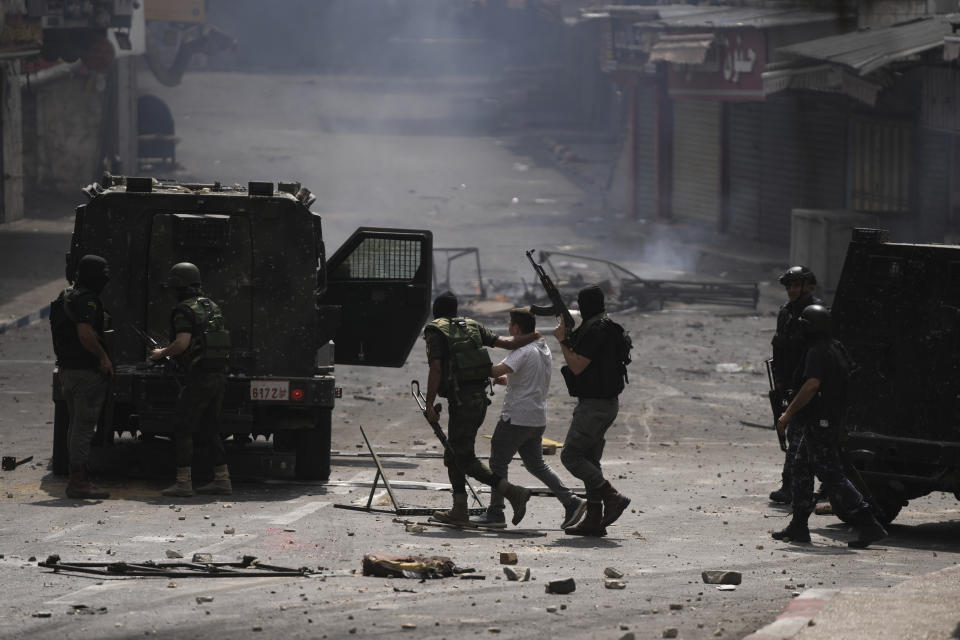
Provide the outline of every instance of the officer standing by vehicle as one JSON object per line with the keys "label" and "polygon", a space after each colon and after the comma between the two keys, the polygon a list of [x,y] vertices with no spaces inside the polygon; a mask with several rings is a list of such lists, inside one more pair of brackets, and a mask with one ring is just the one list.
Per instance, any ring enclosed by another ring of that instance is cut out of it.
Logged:
{"label": "officer standing by vehicle", "polygon": [[[586,501],[574,495],[543,459],[542,435],[545,431],[547,418],[546,403],[552,372],[552,353],[543,338],[512,351],[503,361],[492,366],[490,374],[496,384],[505,384],[506,388],[502,411],[491,440],[490,469],[501,478],[508,478],[508,467],[514,455],[518,453],[526,469],[549,488],[565,508],[561,528],[572,526],[578,522],[585,512]],[[494,489],[485,514],[471,518],[471,522],[492,527],[505,527],[503,496]],[[512,337],[535,333],[536,323],[534,314],[528,309],[518,308],[510,311],[508,331]]]}
{"label": "officer standing by vehicle", "polygon": [[823,305],[810,305],[803,310],[800,320],[807,347],[796,381],[797,393],[777,422],[777,430],[782,434],[788,427],[800,431],[801,437],[792,469],[792,520],[786,528],[772,534],[774,539],[798,542],[810,542],[808,519],[815,506],[813,487],[815,474],[834,503],[842,506],[852,522],[859,527],[858,538],[848,543],[850,547],[863,548],[886,536],[886,532],[874,516],[871,507],[843,473],[840,459],[839,438],[846,404],[847,384],[851,367],[851,361],[843,345],[832,338],[832,323],[829,311]]}
{"label": "officer standing by vehicle", "polygon": [[[776,332],[772,340],[773,354],[771,366],[775,389],[780,399],[778,406],[785,406],[792,398],[795,392],[793,383],[796,370],[802,360],[806,350],[803,332],[800,322],[801,315],[806,306],[823,304],[821,300],[814,295],[817,281],[814,273],[806,267],[798,265],[789,268],[780,276],[779,281],[785,288],[788,301],[781,306],[778,314]],[[769,494],[770,501],[788,505],[791,501],[791,470],[801,436],[800,429],[788,429],[786,433],[787,448],[782,473],[781,487]]]}
{"label": "officer standing by vehicle", "polygon": [[453,506],[451,510],[435,511],[433,518],[444,523],[469,526],[465,474],[498,490],[510,503],[513,510],[512,524],[517,525],[523,518],[530,495],[529,490],[513,484],[493,473],[475,455],[475,439],[490,402],[485,393],[492,365],[485,347],[494,346],[513,350],[537,340],[540,336],[536,333],[504,338],[497,336],[471,318],[457,317],[458,301],[453,292],[447,291],[438,295],[433,304],[434,320],[426,325],[424,332],[429,366],[426,400],[427,421],[436,422],[440,419],[434,407],[437,394],[448,399],[448,449],[444,453],[444,461],[453,492]]}
{"label": "officer standing by vehicle", "polygon": [[584,287],[578,294],[578,303],[583,323],[567,338],[563,321],[558,324],[553,334],[559,341],[566,364],[561,370],[570,395],[579,399],[562,449],[561,460],[570,473],[584,482],[588,502],[585,516],[579,525],[565,529],[569,535],[602,536],[606,534],[606,527],[617,520],[630,503],[630,498],[619,493],[603,476],[601,465],[606,433],[617,417],[619,406],[618,398],[624,387],[631,343],[620,325],[612,321],[605,312],[603,291],[597,285]]}
{"label": "officer standing by vehicle", "polygon": [[166,496],[185,497],[194,495],[192,480],[192,464],[194,449],[194,434],[212,449],[213,481],[196,489],[197,493],[228,495],[233,492],[223,444],[220,435],[220,413],[225,387],[227,362],[230,350],[230,338],[219,306],[201,293],[201,274],[195,264],[183,262],[172,266],[166,285],[175,290],[178,301],[171,314],[171,343],[165,347],[151,351],[150,359],[157,360],[170,356],[176,358],[186,375],[177,403],[176,444],[176,483],[160,492]]}
{"label": "officer standing by vehicle", "polygon": [[110,494],[90,484],[87,469],[91,441],[109,388],[109,378],[113,373],[113,365],[105,347],[105,331],[109,329],[109,315],[105,310],[99,296],[109,280],[109,265],[103,257],[89,254],[79,260],[75,285],[65,290],[51,303],[50,320],[60,391],[69,413],[69,478],[65,494],[71,499],[106,499]]}

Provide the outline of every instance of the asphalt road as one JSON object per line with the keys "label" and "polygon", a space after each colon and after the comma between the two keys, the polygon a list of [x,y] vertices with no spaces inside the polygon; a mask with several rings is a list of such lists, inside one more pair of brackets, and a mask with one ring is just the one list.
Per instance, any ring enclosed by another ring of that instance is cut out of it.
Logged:
{"label": "asphalt road", "polygon": [[[49,474],[52,408],[48,394],[52,359],[47,326],[40,324],[0,334],[0,453],[35,460],[0,476],[0,575],[6,590],[0,610],[0,636],[43,638],[393,637],[403,632],[422,638],[494,637],[660,638],[671,628],[682,638],[740,638],[772,621],[799,591],[812,587],[885,588],[959,562],[960,509],[954,496],[938,494],[910,503],[891,528],[891,537],[863,552],[846,548],[852,534],[833,517],[814,517],[812,546],[772,541],[768,533],[785,525],[786,510],[765,500],[778,479],[782,457],[767,423],[765,360],[780,291],[766,282],[758,309],[669,307],[663,312],[630,311],[616,315],[635,337],[631,381],[606,448],[605,467],[613,483],[634,501],[604,539],[567,537],[558,527],[563,510],[552,498],[534,498],[519,534],[454,531],[436,528],[410,533],[390,516],[337,509],[334,505],[365,501],[375,471],[362,453],[361,423],[378,451],[403,453],[387,459],[387,473],[395,483],[444,483],[441,461],[408,456],[439,450],[409,395],[410,379],[426,377],[426,359],[418,344],[402,369],[337,368],[338,383],[345,391],[334,412],[333,448],[339,450],[327,485],[240,478],[230,499],[163,499],[158,492],[171,478],[151,475],[164,451],[126,442],[100,461],[101,481],[114,495],[107,501],[81,503],[63,499],[64,480]],[[496,115],[474,118],[489,101],[488,87],[472,83],[388,88],[391,118],[357,124],[359,115],[386,109],[371,80],[195,74],[167,96],[178,115],[179,159],[199,179],[237,180],[299,177],[319,195],[330,249],[361,223],[434,228],[438,245],[478,246],[492,280],[512,284],[527,276],[522,248],[552,248],[622,259],[641,274],[694,273],[685,246],[656,243],[659,231],[621,232],[623,221],[595,211],[592,199],[531,149],[524,155],[518,133],[491,128]],[[218,562],[253,555],[274,565],[315,568],[326,578],[123,578],[66,576],[35,566],[54,552],[65,561],[166,561],[167,551],[212,553]],[[418,581],[359,577],[362,556],[375,552],[447,555],[486,579]],[[573,405],[555,371],[546,436],[562,441]],[[445,491],[405,488],[397,492],[404,504],[440,508],[450,501]],[[731,592],[701,583],[700,572],[708,568],[741,571],[744,582]],[[531,582],[509,582],[503,575],[498,553],[516,551],[521,567],[531,567]],[[448,113],[443,136],[420,128],[393,129],[400,114],[408,122]],[[713,260],[705,276],[728,273],[768,282],[771,274]],[[573,577],[578,588],[570,595],[545,594],[546,581]],[[605,589],[603,571],[610,566],[624,573],[624,590]],[[456,132],[456,104],[470,104],[467,133]],[[490,434],[503,395],[497,393],[482,434]],[[510,479],[530,485],[538,484],[516,462]],[[320,103],[325,120],[307,118]],[[548,460],[567,479],[557,457]]]}

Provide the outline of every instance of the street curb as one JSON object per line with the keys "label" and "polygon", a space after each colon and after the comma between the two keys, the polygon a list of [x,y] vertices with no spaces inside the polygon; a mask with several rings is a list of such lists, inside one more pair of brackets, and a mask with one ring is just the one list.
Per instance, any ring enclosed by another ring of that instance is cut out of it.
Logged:
{"label": "street curb", "polygon": [[0,336],[8,331],[30,325],[48,318],[50,314],[50,305],[48,304],[39,310],[8,322],[0,324]]}
{"label": "street curb", "polygon": [[787,640],[792,638],[810,623],[817,614],[833,597],[839,593],[839,589],[808,589],[792,600],[774,622],[745,637],[743,640]]}

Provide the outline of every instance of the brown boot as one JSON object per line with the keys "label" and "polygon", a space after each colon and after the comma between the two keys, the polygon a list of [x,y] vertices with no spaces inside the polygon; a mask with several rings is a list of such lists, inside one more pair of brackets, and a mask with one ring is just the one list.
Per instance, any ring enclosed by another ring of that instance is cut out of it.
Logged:
{"label": "brown boot", "polygon": [[67,497],[74,499],[104,499],[109,498],[109,493],[91,484],[88,479],[86,471],[81,470],[79,471],[70,471],[66,492]]}
{"label": "brown boot", "polygon": [[600,537],[606,535],[606,529],[602,526],[603,508],[603,502],[594,498],[588,498],[586,510],[586,514],[583,519],[578,525],[565,529],[564,532],[571,535],[592,536]]}
{"label": "brown boot", "polygon": [[195,489],[196,494],[232,495],[232,486],[228,466],[225,464],[214,468],[214,478],[212,482]]}
{"label": "brown boot", "polygon": [[453,506],[451,510],[435,511],[432,518],[440,522],[461,526],[471,526],[467,504],[467,493],[453,493]]}
{"label": "brown boot", "polygon": [[525,515],[526,505],[531,495],[530,491],[526,488],[511,484],[505,479],[500,479],[496,488],[510,503],[513,511],[512,524],[517,525]]}
{"label": "brown boot", "polygon": [[604,508],[601,525],[605,527],[613,523],[620,517],[631,501],[629,498],[621,494],[606,480],[604,484],[600,489]]}
{"label": "brown boot", "polygon": [[176,480],[175,484],[161,491],[162,496],[175,497],[189,497],[194,495],[192,484],[192,471],[191,467],[178,467],[176,471]]}

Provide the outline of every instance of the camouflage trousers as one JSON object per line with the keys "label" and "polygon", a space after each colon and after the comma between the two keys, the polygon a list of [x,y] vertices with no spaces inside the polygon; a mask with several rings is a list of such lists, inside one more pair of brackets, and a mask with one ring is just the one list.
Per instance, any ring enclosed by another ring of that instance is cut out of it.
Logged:
{"label": "camouflage trousers", "polygon": [[822,486],[834,505],[855,521],[862,515],[869,512],[870,507],[861,494],[844,474],[835,429],[830,427],[821,427],[814,424],[792,424],[789,429],[799,431],[801,436],[793,463],[792,474],[792,506],[795,514],[811,514],[815,508],[814,489],[814,475],[821,480]]}
{"label": "camouflage trousers", "polygon": [[212,467],[220,466],[226,463],[225,451],[220,434],[220,414],[225,388],[226,376],[220,372],[194,371],[188,375],[178,398],[177,407],[177,419],[175,429],[176,453],[176,467],[192,467],[195,439],[205,453],[202,457],[208,459]]}
{"label": "camouflage trousers", "polygon": [[786,429],[787,450],[785,454],[785,459],[782,472],[782,482],[784,487],[789,488],[792,486],[792,470],[794,463],[803,435],[803,428],[798,424],[792,424]]}
{"label": "camouflage trousers", "polygon": [[451,400],[448,404],[448,443],[453,453],[449,450],[444,451],[444,461],[453,493],[466,493],[466,474],[494,488],[501,479],[491,472],[489,468],[478,459],[475,452],[475,441],[478,431],[484,420],[489,402],[482,390],[480,394],[464,395],[460,404]]}

